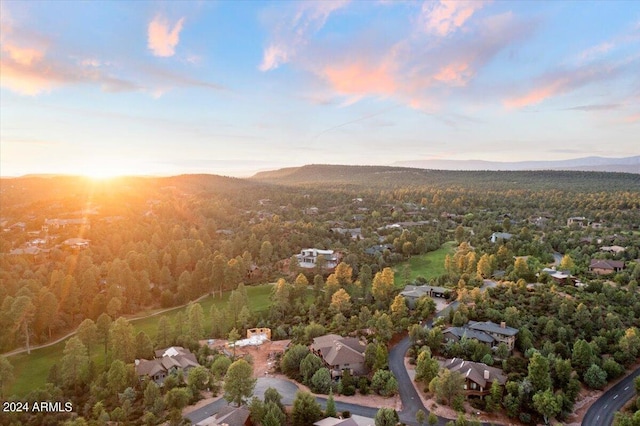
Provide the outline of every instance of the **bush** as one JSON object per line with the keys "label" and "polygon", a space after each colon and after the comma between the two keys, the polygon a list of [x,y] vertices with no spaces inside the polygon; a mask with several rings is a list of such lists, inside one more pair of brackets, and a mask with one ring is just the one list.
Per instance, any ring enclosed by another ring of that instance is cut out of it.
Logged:
{"label": "bush", "polygon": [[452,403],[452,408],[457,411],[460,412],[464,412],[464,396],[460,395],[456,397],[455,397]]}
{"label": "bush", "polygon": [[396,394],[398,390],[398,385],[397,381],[393,375],[389,370],[377,370],[372,379],[371,387],[374,391],[382,396],[391,396]]}
{"label": "bush", "polygon": [[469,400],[470,404],[473,408],[484,411],[486,407],[485,401],[481,399],[475,398]]}
{"label": "bush", "polygon": [[519,415],[519,419],[522,423],[529,424],[531,423],[531,416],[530,414],[525,412],[521,412]]}
{"label": "bush", "polygon": [[364,377],[361,377],[358,382],[358,388],[359,392],[363,395],[368,395],[370,391],[368,378]]}

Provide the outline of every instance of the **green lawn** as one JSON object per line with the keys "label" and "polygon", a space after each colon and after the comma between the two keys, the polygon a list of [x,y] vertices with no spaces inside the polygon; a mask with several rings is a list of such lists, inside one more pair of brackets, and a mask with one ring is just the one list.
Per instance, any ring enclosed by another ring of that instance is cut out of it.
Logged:
{"label": "green lawn", "polygon": [[456,242],[450,241],[442,245],[438,250],[427,253],[423,255],[413,256],[407,261],[401,263],[394,267],[395,277],[395,287],[402,288],[406,283],[403,274],[403,269],[408,265],[410,269],[410,282],[421,276],[428,280],[432,279],[445,273],[444,261],[447,254],[453,254],[456,246]]}
{"label": "green lawn", "polygon": [[[32,350],[30,356],[25,353],[8,357],[14,368],[15,381],[8,393],[23,396],[33,390],[44,386],[51,367],[62,359],[66,340],[51,346],[40,349]],[[263,312],[267,310],[270,302],[269,297],[274,284],[262,284],[264,285],[246,287],[250,306],[252,312]],[[171,322],[179,311],[185,312],[186,308],[182,307],[152,317],[131,321],[136,331],[145,331],[153,341],[156,335],[157,323],[161,316],[167,316]],[[207,319],[212,305],[216,304],[220,308],[224,308],[229,296],[230,292],[224,292],[222,298],[209,296],[199,301]],[[103,346],[97,345],[92,351],[92,358],[100,369],[104,364]],[[205,332],[209,332],[212,326],[208,320],[205,325]]]}

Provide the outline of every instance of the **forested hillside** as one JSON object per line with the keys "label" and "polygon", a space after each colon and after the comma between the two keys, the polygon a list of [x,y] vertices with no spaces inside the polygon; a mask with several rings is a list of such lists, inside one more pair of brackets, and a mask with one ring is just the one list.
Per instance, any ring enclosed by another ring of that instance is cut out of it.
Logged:
{"label": "forested hillside", "polygon": [[399,188],[414,188],[418,187],[446,189],[461,187],[471,190],[476,189],[488,189],[505,190],[514,189],[583,191],[590,192],[620,190],[640,190],[640,175],[623,173],[564,171],[468,171],[430,170],[398,167],[374,166],[310,165],[304,166],[257,173],[251,180],[288,185],[300,185],[347,186],[364,187],[384,189]]}

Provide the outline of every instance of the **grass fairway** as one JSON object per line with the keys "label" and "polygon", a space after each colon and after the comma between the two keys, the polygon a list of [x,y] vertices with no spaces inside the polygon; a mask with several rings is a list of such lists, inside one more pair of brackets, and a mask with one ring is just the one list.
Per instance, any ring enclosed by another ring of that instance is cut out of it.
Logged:
{"label": "grass fairway", "polygon": [[[13,367],[15,380],[8,394],[22,396],[33,390],[44,386],[50,370],[53,365],[61,361],[66,341],[63,341],[45,348],[32,350],[30,356],[25,353],[8,357]],[[262,284],[264,285],[246,287],[250,307],[253,312],[267,312],[270,302],[269,297],[274,284]],[[158,319],[162,316],[166,316],[172,323],[179,310],[186,314],[186,307],[181,307],[167,312],[146,318],[130,320],[136,332],[145,331],[153,341],[156,336]],[[209,319],[209,311],[214,304],[221,309],[226,305],[230,292],[224,292],[222,298],[209,296],[199,301],[207,319],[205,323],[205,332],[209,334],[211,327]],[[91,349],[92,357],[98,368],[102,368],[104,364],[103,346],[99,344]]]}
{"label": "grass fairway", "polygon": [[444,261],[447,254],[453,254],[456,244],[453,240],[444,244],[437,250],[427,253],[423,255],[413,256],[407,261],[401,263],[394,267],[395,277],[395,287],[402,288],[406,283],[403,274],[404,268],[408,265],[410,269],[410,275],[409,282],[414,281],[417,277],[421,276],[428,280],[432,279],[445,273]]}

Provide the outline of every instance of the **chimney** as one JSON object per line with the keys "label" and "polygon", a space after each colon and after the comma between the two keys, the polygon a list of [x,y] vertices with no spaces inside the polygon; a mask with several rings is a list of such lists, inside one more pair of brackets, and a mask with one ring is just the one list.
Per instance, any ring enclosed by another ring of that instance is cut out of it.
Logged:
{"label": "chimney", "polygon": [[506,322],[502,321],[500,324],[500,327],[504,329],[505,327],[506,329]]}
{"label": "chimney", "polygon": [[484,376],[483,374],[484,379],[488,381],[490,377],[490,373],[489,370],[484,370]]}

